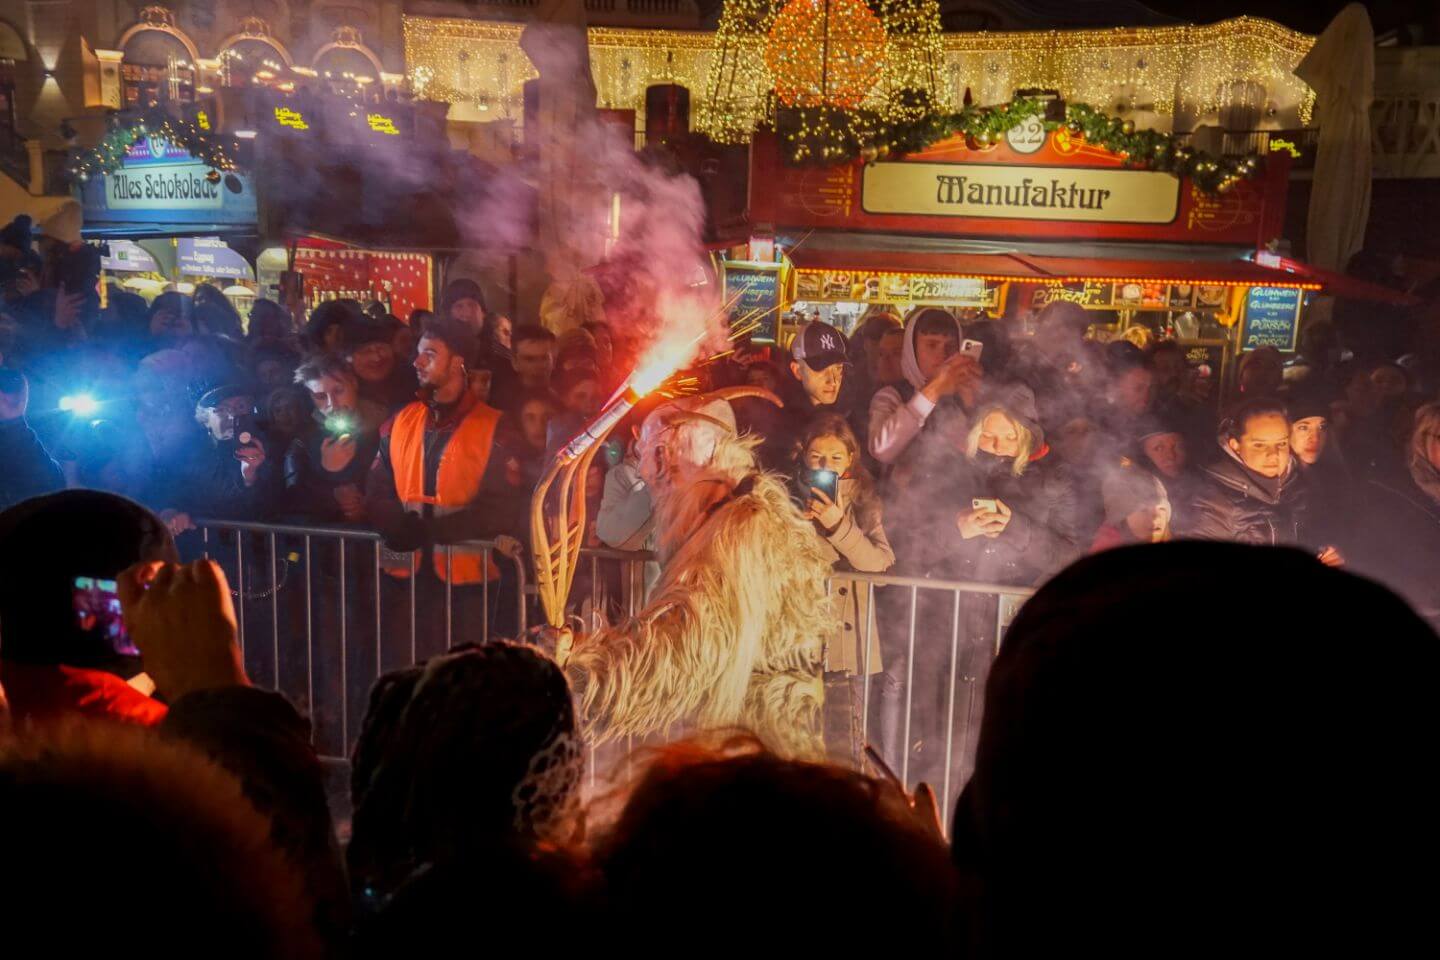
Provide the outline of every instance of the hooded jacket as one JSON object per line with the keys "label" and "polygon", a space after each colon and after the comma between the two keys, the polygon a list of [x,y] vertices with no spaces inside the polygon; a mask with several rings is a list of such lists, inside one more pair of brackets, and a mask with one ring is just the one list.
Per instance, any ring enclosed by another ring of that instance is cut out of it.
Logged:
{"label": "hooded jacket", "polygon": [[1304,477],[1293,460],[1282,476],[1270,482],[1252,471],[1222,442],[1223,456],[1201,470],[1203,483],[1194,500],[1185,535],[1192,538],[1264,545],[1310,544],[1308,517],[1308,492]]}
{"label": "hooded jacket", "polygon": [[[868,427],[868,445],[870,454],[883,464],[894,464],[921,432],[937,405],[921,392],[928,381],[919,369],[914,342],[917,324],[910,323],[905,326],[901,358],[901,366],[906,382],[900,385],[885,386],[876,393],[870,403]],[[954,320],[957,338],[963,338],[963,329],[959,321]]]}

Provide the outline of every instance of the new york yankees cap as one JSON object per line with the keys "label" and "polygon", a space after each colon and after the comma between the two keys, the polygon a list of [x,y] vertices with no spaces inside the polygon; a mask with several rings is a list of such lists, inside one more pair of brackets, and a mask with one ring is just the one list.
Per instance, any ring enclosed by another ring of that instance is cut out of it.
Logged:
{"label": "new york yankees cap", "polygon": [[791,352],[794,359],[802,361],[813,371],[819,372],[847,359],[845,337],[839,330],[823,322],[813,320],[800,329],[791,345]]}

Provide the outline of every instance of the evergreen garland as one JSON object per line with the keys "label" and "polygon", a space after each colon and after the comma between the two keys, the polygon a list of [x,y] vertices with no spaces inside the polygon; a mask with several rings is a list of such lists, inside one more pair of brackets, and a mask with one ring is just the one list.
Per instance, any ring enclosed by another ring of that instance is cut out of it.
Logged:
{"label": "evergreen garland", "polygon": [[213,132],[202,114],[195,119],[176,118],[157,106],[131,115],[110,129],[96,145],[77,152],[69,167],[70,176],[82,182],[92,177],[112,173],[120,168],[130,147],[142,138],[153,135],[185,149],[214,171],[233,171],[237,169],[238,144],[234,137]]}
{"label": "evergreen garland", "polygon": [[838,122],[833,108],[825,118],[816,117],[814,109],[777,110],[775,125],[790,163],[835,165],[860,157],[866,161],[907,155],[949,138],[962,135],[972,148],[981,148],[1003,140],[1007,131],[1039,115],[1047,132],[1065,126],[1070,135],[1123,157],[1128,166],[1187,176],[1205,193],[1226,192],[1236,181],[1257,176],[1263,168],[1263,157],[1255,153],[1242,157],[1217,157],[1179,143],[1174,135],[1151,130],[1137,130],[1132,121],[1115,118],[1085,103],[1066,103],[1064,121],[1045,119],[1045,104],[1038,99],[1020,98],[1005,104],[984,107],[966,103],[958,112],[940,112],[925,92],[909,90],[899,94],[905,102],[904,115],[917,117],[911,121],[887,122],[876,111],[864,109],[847,111],[846,122]]}

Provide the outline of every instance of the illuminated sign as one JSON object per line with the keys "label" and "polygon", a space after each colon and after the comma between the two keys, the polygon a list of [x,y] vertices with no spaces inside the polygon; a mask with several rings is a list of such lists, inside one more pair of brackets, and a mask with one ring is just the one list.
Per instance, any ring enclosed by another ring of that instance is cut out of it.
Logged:
{"label": "illuminated sign", "polygon": [[1171,174],[1157,171],[1028,165],[966,164],[917,162],[883,162],[864,167],[861,198],[865,213],[1046,221],[1168,224],[1175,220],[1180,204],[1180,181]]}
{"label": "illuminated sign", "polygon": [[1257,287],[1248,289],[1244,306],[1244,319],[1241,336],[1241,351],[1248,351],[1265,346],[1272,346],[1283,352],[1293,351],[1295,347],[1303,298],[1302,290],[1292,288]]}
{"label": "illuminated sign", "polygon": [[369,113],[367,116],[367,121],[371,130],[380,133],[390,135],[398,135],[400,131],[396,127],[394,121],[390,118],[381,114]]}
{"label": "illuminated sign", "polygon": [[1269,141],[1269,152],[1275,153],[1282,152],[1286,152],[1293,158],[1297,159],[1301,157],[1301,152],[1293,142],[1280,138],[1272,138]]}
{"label": "illuminated sign", "polygon": [[185,163],[138,171],[123,168],[104,177],[107,203],[110,209],[150,209],[160,207],[172,209],[215,209],[222,206],[224,189],[219,180],[212,182],[208,177],[210,169],[205,163]]}
{"label": "illuminated sign", "polygon": [[835,301],[869,303],[929,303],[986,308],[998,306],[999,287],[979,278],[954,275],[910,274],[807,270],[795,270],[797,301]]}
{"label": "illuminated sign", "polygon": [[157,134],[149,134],[138,139],[126,150],[123,165],[127,167],[176,164],[195,160],[192,154],[185,148],[172,143]]}
{"label": "illuminated sign", "polygon": [[1057,284],[1039,288],[1034,293],[1032,301],[1034,306],[1040,307],[1052,302],[1062,301],[1076,304],[1086,309],[1110,309],[1114,301],[1114,284],[1109,282],[1086,281],[1077,283],[1062,285]]}
{"label": "illuminated sign", "polygon": [[309,125],[299,111],[285,107],[275,107],[274,114],[276,121],[282,126],[302,131],[309,129]]}
{"label": "illuminated sign", "polygon": [[207,112],[203,110],[196,111],[195,120],[198,127],[202,130],[209,131],[211,128],[211,123],[209,118]]}

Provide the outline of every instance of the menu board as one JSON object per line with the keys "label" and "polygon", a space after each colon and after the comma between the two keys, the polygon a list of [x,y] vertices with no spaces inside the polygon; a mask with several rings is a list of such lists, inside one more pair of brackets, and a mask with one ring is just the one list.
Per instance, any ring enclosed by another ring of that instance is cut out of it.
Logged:
{"label": "menu board", "polygon": [[1243,352],[1261,347],[1272,346],[1283,352],[1289,352],[1295,349],[1303,292],[1295,288],[1257,287],[1249,288],[1246,296],[1240,345]]}
{"label": "menu board", "polygon": [[757,322],[761,325],[750,335],[754,342],[773,343],[776,337],[779,307],[781,301],[780,272],[778,266],[769,267],[726,264],[725,269],[725,299],[731,324]]}
{"label": "menu board", "polygon": [[995,308],[999,302],[1000,286],[975,277],[926,274],[881,274],[865,272],[796,270],[795,300],[804,302],[833,301],[876,303],[934,304],[982,308]]}

